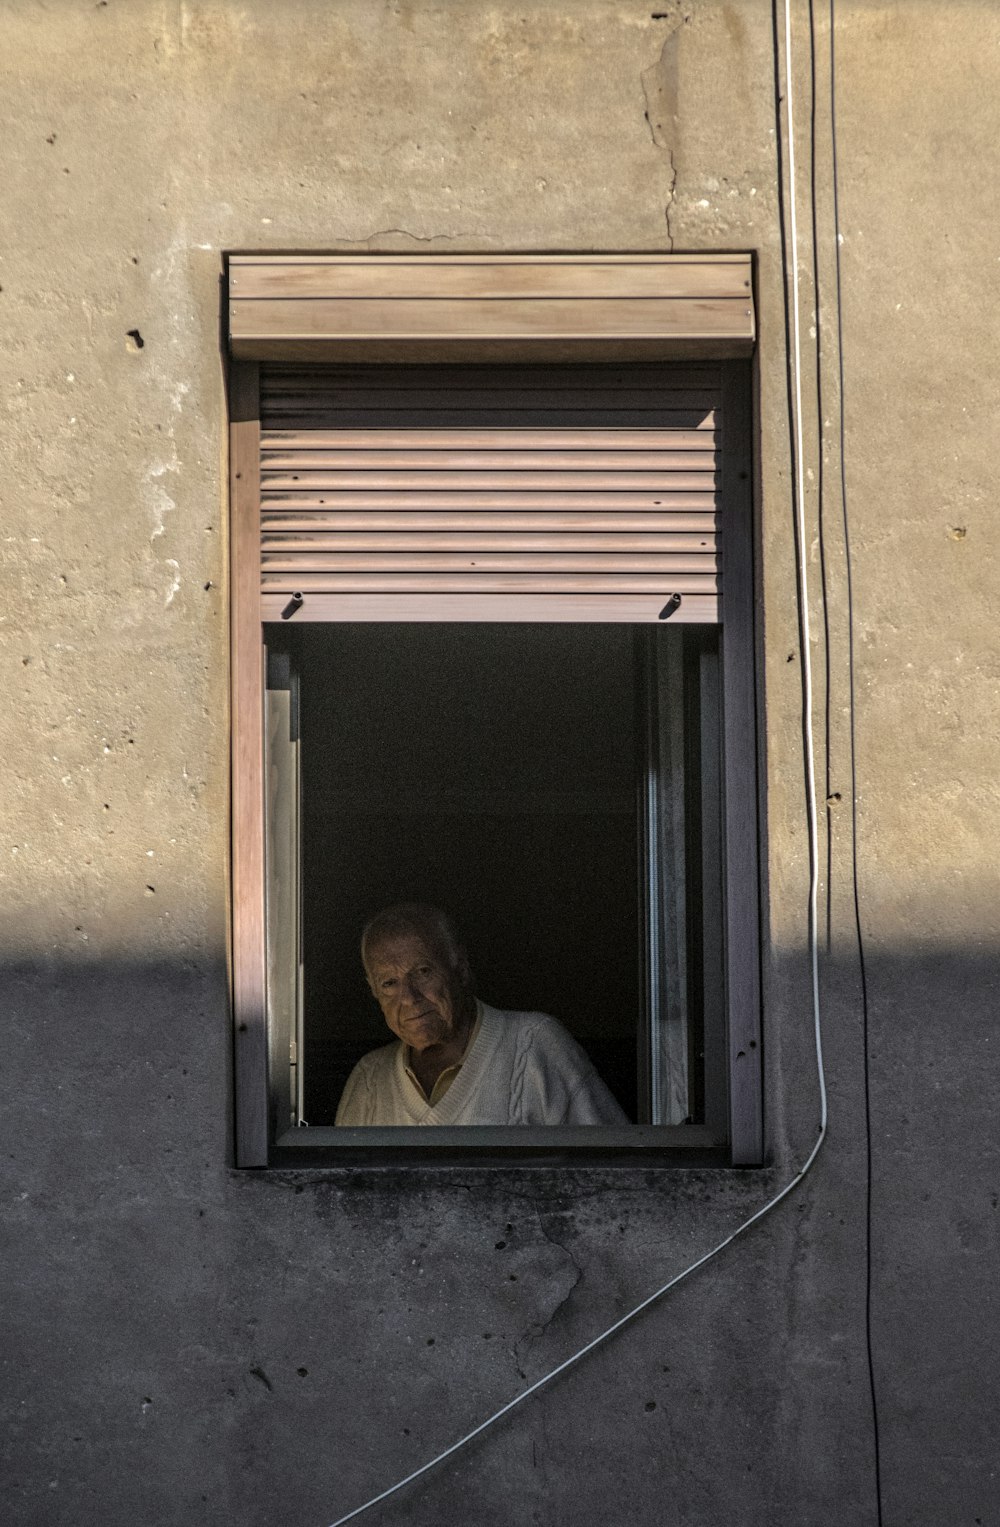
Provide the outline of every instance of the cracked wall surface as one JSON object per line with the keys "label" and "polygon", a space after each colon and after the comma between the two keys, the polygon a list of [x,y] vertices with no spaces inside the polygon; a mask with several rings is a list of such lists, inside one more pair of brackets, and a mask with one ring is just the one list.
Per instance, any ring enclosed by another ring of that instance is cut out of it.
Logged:
{"label": "cracked wall surface", "polygon": [[670,11],[657,13],[657,19],[665,33],[657,61],[641,72],[641,80],[645,103],[645,117],[652,141],[665,154],[667,163],[667,181],[664,213],[669,247],[673,249],[673,234],[671,226],[671,210],[676,189],[677,171],[673,146],[680,116],[678,96],[678,65],[679,31],[690,22],[690,10],[677,4]]}
{"label": "cracked wall surface", "polygon": [[[734,1229],[789,1177],[812,1143],[818,1117],[805,937],[807,869],[801,742],[802,671],[793,550],[774,16],[759,0],[417,4],[415,0],[6,0],[3,12],[4,214],[0,268],[4,433],[0,517],[3,822],[0,869],[7,1115],[6,1518],[20,1527],[326,1523],[422,1462]],[[658,251],[753,250],[757,277],[757,590],[765,835],[764,1029],[769,1166],[759,1172],[625,1168],[238,1173],[231,1166],[228,922],[227,518],[220,275],[224,250]],[[852,628],[840,504],[827,32],[815,6],[820,300],[810,275],[808,9],[794,2],[804,356],[807,547],[820,764],[822,981],[832,1134],[811,1178],[776,1214],[449,1466],[367,1521],[601,1527],[875,1523],[874,1476],[865,1340],[865,1086],[872,1100],[872,1325],[887,1525],[996,1519],[995,1431],[998,1199],[996,980],[998,674],[995,476],[1000,20],[992,4],[838,0],[838,130]],[[868,1078],[853,919],[849,663],[855,667],[859,889],[868,954]]]}

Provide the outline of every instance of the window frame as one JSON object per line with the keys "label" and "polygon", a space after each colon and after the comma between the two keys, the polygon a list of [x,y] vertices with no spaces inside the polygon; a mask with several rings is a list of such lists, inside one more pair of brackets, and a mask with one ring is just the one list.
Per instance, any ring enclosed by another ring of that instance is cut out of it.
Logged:
{"label": "window frame", "polygon": [[275,1125],[269,1078],[265,818],[265,710],[266,660],[259,577],[260,515],[260,368],[257,359],[235,358],[229,362],[232,808],[232,881],[231,976],[234,1052],[235,1158],[238,1167],[414,1165],[444,1164],[509,1167],[516,1164],[705,1164],[758,1165],[764,1161],[760,981],[759,795],[756,702],[753,500],[751,467],[752,379],[750,359],[724,358],[722,392],[725,444],[721,454],[719,499],[725,562],[720,611],[720,676],[722,711],[723,899],[728,1116],[726,1141],[704,1125],[631,1125],[625,1128],[336,1129],[327,1126],[281,1131]]}

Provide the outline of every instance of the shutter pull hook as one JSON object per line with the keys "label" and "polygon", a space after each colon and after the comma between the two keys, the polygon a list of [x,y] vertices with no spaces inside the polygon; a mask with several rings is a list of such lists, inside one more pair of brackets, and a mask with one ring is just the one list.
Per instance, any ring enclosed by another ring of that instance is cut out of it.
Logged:
{"label": "shutter pull hook", "polygon": [[658,620],[664,620],[669,618],[680,608],[682,601],[682,595],[678,593],[674,593],[669,598],[667,602],[659,613]]}
{"label": "shutter pull hook", "polygon": [[282,620],[288,620],[301,608],[304,602],[304,596],[299,592],[293,592],[287,604],[281,612],[281,616]]}

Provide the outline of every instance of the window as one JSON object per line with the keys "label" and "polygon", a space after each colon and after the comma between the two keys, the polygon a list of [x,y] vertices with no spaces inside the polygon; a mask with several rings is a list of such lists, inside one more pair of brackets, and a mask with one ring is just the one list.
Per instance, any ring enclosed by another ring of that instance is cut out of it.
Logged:
{"label": "window", "polygon": [[[425,359],[427,336],[408,336],[408,363],[337,360],[328,335],[312,361],[290,360],[273,334],[255,338],[234,304],[233,345],[278,358],[233,366],[234,928],[238,1160],[256,1165],[400,1151],[400,1130],[332,1130],[337,1097],[353,1062],[389,1037],[364,987],[356,951],[361,924],[382,905],[404,899],[434,900],[462,915],[484,998],[497,1005],[553,1011],[577,1037],[635,1125],[626,1129],[404,1131],[407,1150],[686,1152],[725,1148],[737,1162],[761,1159],[754,711],[748,457],[749,371],[730,335],[696,361],[546,360],[502,362]],[[245,305],[255,288],[241,265],[231,279]],[[408,262],[426,284],[431,263]],[[357,299],[357,260],[345,287]],[[454,282],[460,259],[435,279]]]}
{"label": "window", "polygon": [[284,994],[288,1048],[271,1062],[290,1066],[285,1124],[332,1125],[341,1091],[356,1060],[389,1037],[366,988],[358,960],[358,932],[374,910],[398,900],[427,900],[461,911],[481,995],[499,1008],[554,1013],[579,1041],[630,1118],[643,1123],[712,1123],[715,1138],[725,1138],[717,644],[714,628],[613,625],[313,624],[268,633],[269,977],[272,1010]]}

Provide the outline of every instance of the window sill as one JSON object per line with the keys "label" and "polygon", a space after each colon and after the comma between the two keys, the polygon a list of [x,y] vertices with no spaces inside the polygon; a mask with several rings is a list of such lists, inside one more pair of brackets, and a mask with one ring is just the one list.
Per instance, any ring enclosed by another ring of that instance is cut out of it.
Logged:
{"label": "window sill", "polygon": [[706,1126],[630,1126],[622,1128],[599,1126],[534,1128],[522,1127],[374,1127],[362,1128],[306,1127],[284,1132],[270,1149],[268,1165],[288,1168],[344,1166],[425,1167],[429,1164],[491,1168],[598,1164],[603,1167],[626,1166],[729,1166],[730,1151]]}

